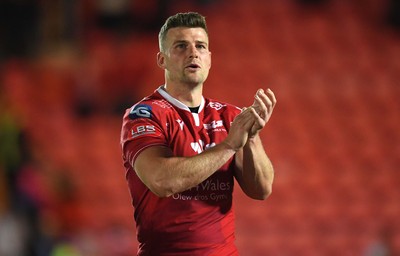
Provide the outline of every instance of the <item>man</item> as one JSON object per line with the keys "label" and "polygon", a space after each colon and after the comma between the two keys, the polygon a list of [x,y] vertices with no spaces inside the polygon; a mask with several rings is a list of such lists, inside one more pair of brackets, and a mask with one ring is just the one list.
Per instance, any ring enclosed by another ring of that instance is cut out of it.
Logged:
{"label": "man", "polygon": [[207,77],[211,66],[211,55],[205,18],[198,13],[179,13],[167,19],[159,34],[160,51],[157,56],[157,65],[165,71],[165,84],[128,110],[124,117],[121,138],[124,165],[126,169],[126,176],[135,210],[134,215],[137,226],[137,234],[139,245],[138,255],[238,255],[234,242],[234,214],[232,208],[232,192],[235,178],[242,189],[249,197],[261,200],[267,198],[271,191],[274,174],[272,165],[264,150],[259,135],[271,116],[276,100],[272,91],[259,89],[256,93],[253,105],[242,110],[232,105],[202,97],[203,84]]}

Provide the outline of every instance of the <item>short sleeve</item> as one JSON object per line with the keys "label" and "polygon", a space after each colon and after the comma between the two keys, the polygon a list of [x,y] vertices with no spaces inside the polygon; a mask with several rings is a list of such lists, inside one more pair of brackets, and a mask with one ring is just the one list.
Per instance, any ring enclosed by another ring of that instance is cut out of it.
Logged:
{"label": "short sleeve", "polygon": [[[167,141],[162,123],[158,117],[148,109],[147,109],[142,105],[132,107],[129,111],[128,109],[124,115],[121,133],[121,144],[123,156],[124,159],[133,165],[136,158],[141,151],[148,147],[156,145],[167,145]],[[141,108],[142,113],[140,114],[134,112]],[[129,147],[127,146],[129,143]]]}

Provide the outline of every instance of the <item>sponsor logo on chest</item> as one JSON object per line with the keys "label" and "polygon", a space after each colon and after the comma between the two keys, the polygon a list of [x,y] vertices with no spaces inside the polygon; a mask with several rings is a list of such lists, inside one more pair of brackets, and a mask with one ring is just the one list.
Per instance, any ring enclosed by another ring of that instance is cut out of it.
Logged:
{"label": "sponsor logo on chest", "polygon": [[[192,150],[198,154],[202,153],[205,150],[216,145],[216,143],[214,142],[207,144],[202,139],[198,139],[197,141],[189,143]],[[214,132],[225,131],[226,133],[226,130],[224,126],[223,120],[214,120],[207,124],[203,124],[204,129],[209,133]],[[179,127],[181,132],[184,130],[185,124],[181,119],[177,119],[175,120]],[[169,125],[169,123],[167,123],[167,128]]]}
{"label": "sponsor logo on chest", "polygon": [[221,120],[213,120],[211,123],[207,124],[203,124],[203,125],[206,130],[215,129],[221,127],[223,127],[223,121]]}

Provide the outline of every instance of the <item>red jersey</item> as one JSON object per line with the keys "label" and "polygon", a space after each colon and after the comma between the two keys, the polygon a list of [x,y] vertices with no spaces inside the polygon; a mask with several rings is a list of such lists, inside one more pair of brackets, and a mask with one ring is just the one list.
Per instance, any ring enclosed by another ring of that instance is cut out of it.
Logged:
{"label": "red jersey", "polygon": [[152,146],[159,145],[171,148],[175,156],[190,156],[198,154],[221,142],[226,138],[231,124],[236,115],[240,113],[240,109],[232,105],[208,99],[203,98],[198,113],[192,113],[188,107],[168,94],[161,86],[151,95],[145,98],[128,110],[124,114],[121,136],[121,143],[126,174],[134,208],[134,216],[137,227],[137,237],[140,244],[138,255],[238,255],[234,240],[234,216],[232,208],[232,195],[234,183],[233,172],[233,158],[207,179],[198,185],[188,190],[166,198],[159,198],[148,189],[141,181],[132,167],[136,158],[142,150]]}

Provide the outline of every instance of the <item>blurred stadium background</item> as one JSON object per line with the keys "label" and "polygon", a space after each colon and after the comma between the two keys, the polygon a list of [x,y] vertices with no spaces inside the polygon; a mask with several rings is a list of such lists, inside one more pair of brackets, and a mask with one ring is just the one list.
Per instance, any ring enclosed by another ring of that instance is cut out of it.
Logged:
{"label": "blurred stadium background", "polygon": [[254,92],[258,87],[272,88],[279,100],[274,114],[262,137],[277,172],[273,195],[265,203],[246,199],[240,190],[235,190],[235,204],[237,220],[237,244],[243,256],[274,255],[360,255],[367,256],[400,255],[400,33],[399,1],[379,0],[269,0],[198,0],[119,0],[88,1],[69,0],[2,0],[0,4],[0,255],[9,256],[33,255],[48,256],[113,256],[134,255],[137,247],[133,214],[121,160],[119,136],[123,111],[163,83],[163,73],[156,65],[157,33],[165,17],[179,11],[198,11],[207,17],[213,56],[213,66],[205,88],[205,95],[243,106],[251,104]]}

